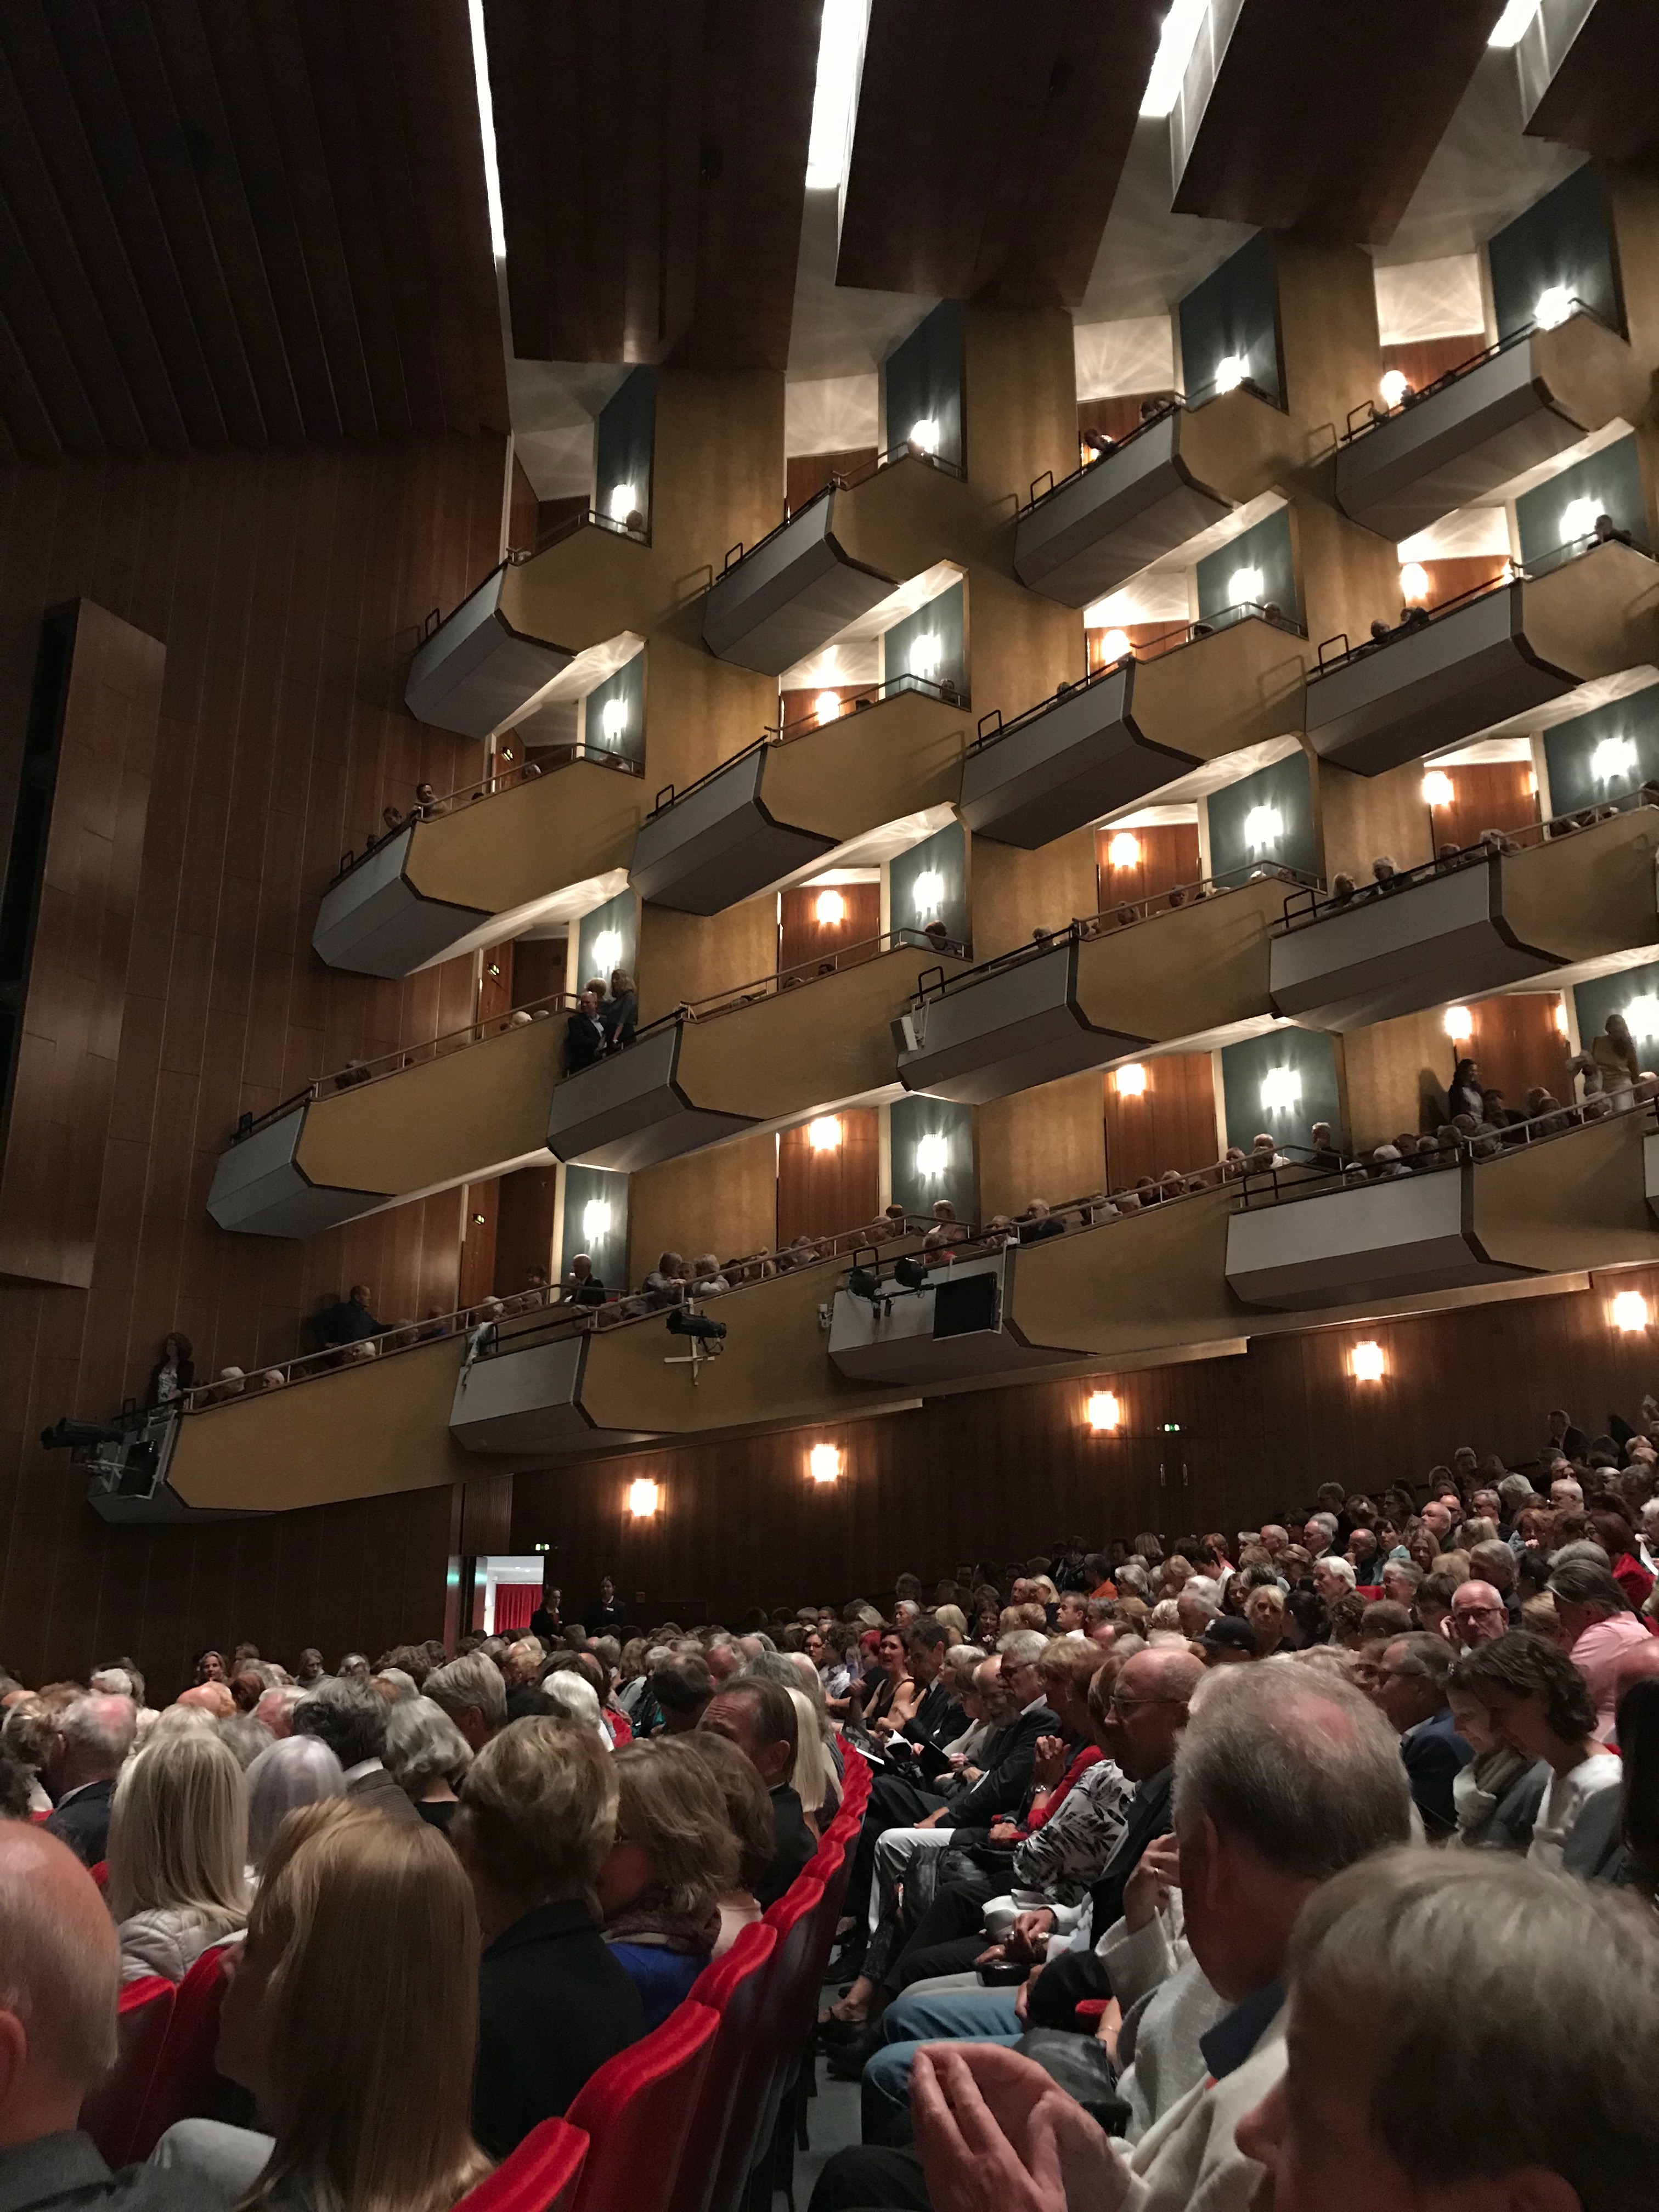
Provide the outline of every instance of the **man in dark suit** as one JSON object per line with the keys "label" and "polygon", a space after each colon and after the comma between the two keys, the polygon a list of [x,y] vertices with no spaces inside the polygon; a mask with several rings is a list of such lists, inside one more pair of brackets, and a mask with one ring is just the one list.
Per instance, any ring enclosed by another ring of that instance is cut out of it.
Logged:
{"label": "man in dark suit", "polygon": [[605,1049],[605,1037],[597,995],[591,988],[581,992],[576,1010],[568,1018],[564,1052],[565,1071],[569,1075],[594,1064]]}
{"label": "man in dark suit", "polygon": [[133,1745],[137,1711],[131,1699],[121,1695],[94,1694],[76,1698],[61,1712],[48,1747],[43,1771],[56,1808],[44,1825],[90,1868],[105,1860],[115,1780]]}
{"label": "man in dark suit", "polygon": [[8,1993],[0,2008],[0,2204],[11,2212],[206,2212],[223,2197],[187,2172],[140,2165],[113,2175],[89,2136],[78,2130],[81,2106],[103,2078],[115,2053],[119,1956],[114,1925],[94,1885],[63,1843],[27,1821],[0,1821],[0,1960],[4,1960]]}
{"label": "man in dark suit", "polygon": [[536,1717],[512,1724],[491,1739],[468,1770],[451,1837],[473,1887],[484,1947],[481,1960],[479,2036],[473,2107],[473,2133],[492,2157],[503,2158],[543,2119],[563,2113],[589,2076],[615,2053],[639,2039],[646,2027],[636,1986],[605,1943],[588,1902],[613,1836],[616,1780],[595,1732],[563,1718]]}
{"label": "man in dark suit", "polygon": [[381,1812],[395,1820],[421,1820],[413,1802],[386,1769],[383,1759],[386,1735],[386,1706],[376,1691],[356,1682],[327,1677],[295,1707],[293,1733],[315,1736],[334,1751],[345,1776],[347,1797],[368,1809]]}
{"label": "man in dark suit", "polygon": [[798,1724],[793,1700],[780,1685],[763,1677],[738,1675],[709,1700],[699,1723],[700,1728],[724,1736],[744,1752],[768,1788],[773,1808],[775,1850],[772,1863],[753,1893],[763,1907],[776,1902],[817,1851],[817,1841],[805,1822],[799,1796],[788,1784],[798,1747]]}
{"label": "man in dark suit", "polygon": [[884,1722],[877,1722],[875,1729],[896,1771],[911,1771],[908,1762],[915,1761],[915,1773],[930,1781],[945,1771],[939,1747],[965,1730],[966,1720],[943,1675],[950,1639],[947,1632],[936,1620],[924,1615],[912,1623],[905,1638],[910,1680],[922,1692],[912,1717],[896,1730]]}
{"label": "man in dark suit", "polygon": [[1370,1695],[1401,1735],[1401,1753],[1428,1841],[1442,1841],[1456,1832],[1454,1780],[1474,1755],[1472,1748],[1455,1731],[1448,1700],[1447,1678],[1458,1654],[1449,1641],[1437,1635],[1415,1633],[1396,1638],[1385,1646],[1378,1662]]}
{"label": "man in dark suit", "polygon": [[324,1308],[313,1320],[312,1328],[320,1346],[326,1348],[342,1347],[380,1334],[384,1326],[371,1312],[372,1291],[367,1285],[352,1285],[349,1297]]}

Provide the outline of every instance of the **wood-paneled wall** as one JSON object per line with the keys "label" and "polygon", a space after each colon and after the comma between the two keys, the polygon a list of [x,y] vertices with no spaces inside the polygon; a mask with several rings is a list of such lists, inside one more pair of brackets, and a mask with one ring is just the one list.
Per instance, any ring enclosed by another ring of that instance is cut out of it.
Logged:
{"label": "wood-paneled wall", "polygon": [[198,1371],[268,1361],[294,1352],[303,1317],[353,1281],[367,1281],[383,1316],[453,1305],[461,1209],[457,1194],[385,1212],[303,1243],[226,1236],[204,1211],[215,1162],[240,1112],[264,1112],[322,1071],[437,1035],[471,1018],[471,962],[462,960],[396,983],[331,972],[309,946],[318,901],[345,848],[423,777],[447,789],[477,769],[477,747],[412,721],[400,704],[407,659],[428,609],[451,610],[499,558],[505,455],[499,438],[453,440],[0,470],[0,841],[8,835],[41,617],[46,607],[83,596],[163,644],[167,660],[89,1290],[0,1286],[0,1656],[27,1677],[72,1669],[118,1649],[140,1655],[164,1687],[193,1647],[244,1633],[281,1648],[374,1643],[441,1626],[449,1498],[435,1494],[240,1526],[110,1530],[85,1505],[83,1480],[34,1440],[61,1413],[100,1413],[140,1391],[162,1334],[177,1327],[194,1339]]}
{"label": "wood-paneled wall", "polygon": [[796,1126],[780,1133],[777,1165],[777,1241],[781,1249],[799,1235],[826,1237],[866,1227],[878,1211],[879,1144],[878,1115],[874,1109],[849,1109],[830,1116],[840,1131],[836,1144],[816,1150],[811,1140],[811,1124]]}
{"label": "wood-paneled wall", "polygon": [[1458,764],[1442,771],[1451,783],[1453,795],[1450,804],[1432,809],[1436,846],[1449,842],[1461,850],[1476,842],[1486,829],[1494,828],[1510,833],[1531,826],[1540,819],[1539,801],[1533,787],[1534,773],[1525,763],[1501,762]]}
{"label": "wood-paneled wall", "polygon": [[[1656,1375],[1656,1328],[1627,1337],[1611,1329],[1607,1287],[1470,1308],[1441,1316],[1261,1340],[1243,1356],[1127,1374],[1028,1385],[934,1401],[914,1413],[620,1458],[516,1478],[512,1549],[552,1543],[562,1585],[586,1591],[607,1571],[648,1623],[672,1604],[675,1618],[736,1617],[750,1606],[819,1602],[890,1590],[898,1571],[935,1577],[972,1559],[1022,1559],[1073,1532],[1092,1545],[1148,1526],[1170,1535],[1215,1528],[1232,1532],[1309,1502],[1318,1483],[1334,1479],[1373,1494],[1401,1477],[1420,1482],[1463,1443],[1526,1463],[1547,1437],[1547,1410],[1562,1405],[1593,1435],[1620,1409],[1631,1418]],[[1109,1382],[1125,1409],[1122,1432],[1109,1439],[1091,1433],[1084,1413],[1088,1393]],[[1360,1385],[1347,1372],[1347,1352],[1361,1337],[1381,1344],[1388,1370],[1380,1383]],[[842,1446],[847,1473],[832,1486],[809,1481],[805,1454],[818,1440]],[[623,1508],[628,1482],[645,1474],[661,1485],[661,1510],[653,1521],[632,1521]],[[1659,1269],[1619,1275],[1659,1309]]]}
{"label": "wood-paneled wall", "polygon": [[[1103,913],[1159,896],[1174,887],[1191,885],[1198,881],[1202,872],[1198,829],[1196,823],[1146,826],[1129,831],[1096,830],[1096,857],[1099,909]],[[1123,836],[1131,838],[1139,849],[1139,861],[1127,866],[1115,865],[1109,857],[1114,843]]]}
{"label": "wood-paneled wall", "polygon": [[1209,1053],[1154,1055],[1140,1064],[1146,1089],[1139,1094],[1120,1091],[1115,1073],[1103,1079],[1107,1188],[1115,1190],[1128,1188],[1143,1176],[1159,1177],[1171,1168],[1184,1173],[1214,1164],[1218,1150],[1212,1064]]}
{"label": "wood-paneled wall", "polygon": [[778,968],[809,977],[817,972],[818,963],[845,953],[848,947],[864,947],[851,957],[856,960],[874,957],[873,944],[880,931],[880,886],[874,883],[847,883],[832,887],[843,902],[840,921],[819,921],[817,911],[822,893],[818,889],[795,888],[784,890],[780,898]]}

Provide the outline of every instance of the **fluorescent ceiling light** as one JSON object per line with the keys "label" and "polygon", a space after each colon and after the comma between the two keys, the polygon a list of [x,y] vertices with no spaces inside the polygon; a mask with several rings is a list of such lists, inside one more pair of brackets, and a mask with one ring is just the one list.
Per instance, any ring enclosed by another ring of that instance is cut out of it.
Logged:
{"label": "fluorescent ceiling light", "polygon": [[1519,43],[1539,9],[1540,0],[1510,0],[1489,36],[1488,46],[1496,48],[1510,48]]}
{"label": "fluorescent ceiling light", "polygon": [[506,247],[496,147],[482,0],[469,0],[469,16],[485,177],[488,209],[493,255],[497,263],[506,260]]}
{"label": "fluorescent ceiling light", "polygon": [[1293,1068],[1282,1066],[1270,1071],[1261,1085],[1261,1103],[1265,1113],[1273,1113],[1286,1111],[1301,1103],[1302,1085],[1299,1072]]}
{"label": "fluorescent ceiling light", "polygon": [[944,1174],[948,1164],[948,1145],[946,1138],[941,1134],[928,1134],[921,1139],[915,1146],[915,1165],[918,1174],[929,1178]]}
{"label": "fluorescent ceiling light", "polygon": [[849,159],[868,13],[868,0],[824,0],[806,168],[806,185],[811,190],[836,190],[844,181]]}
{"label": "fluorescent ceiling light", "polygon": [[1139,112],[1144,117],[1167,117],[1176,105],[1186,68],[1207,11],[1208,0],[1174,0],[1162,24],[1159,43]]}
{"label": "fluorescent ceiling light", "polygon": [[589,1244],[603,1241],[608,1237],[611,1228],[612,1214],[610,1202],[600,1200],[594,1200],[587,1202],[584,1207],[581,1218],[581,1232],[584,1242]]}

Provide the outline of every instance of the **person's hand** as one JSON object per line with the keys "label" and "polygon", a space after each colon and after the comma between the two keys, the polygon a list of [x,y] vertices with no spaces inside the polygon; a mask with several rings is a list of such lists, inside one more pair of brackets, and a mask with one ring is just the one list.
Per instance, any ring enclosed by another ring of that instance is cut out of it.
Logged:
{"label": "person's hand", "polygon": [[1028,2024],[1030,1994],[1044,1969],[1043,1963],[1040,1962],[1033,1966],[1024,1983],[1020,1985],[1016,1993],[1015,2002],[1016,2016],[1023,2031]]}
{"label": "person's hand", "polygon": [[974,1962],[975,1966],[989,1964],[1000,1963],[1006,1956],[1006,1943],[1000,1942],[992,1944],[977,1955]]}
{"label": "person's hand", "polygon": [[976,1783],[982,1778],[982,1771],[970,1764],[963,1763],[959,1771],[960,1778],[964,1782],[969,1784]]}
{"label": "person's hand", "polygon": [[966,1767],[965,1755],[956,1751],[946,1754],[947,1763],[956,1771],[960,1773],[965,1771]]}
{"label": "person's hand", "polygon": [[1033,1770],[1036,1781],[1045,1790],[1052,1790],[1062,1778],[1067,1764],[1066,1747],[1062,1738],[1044,1735],[1037,1739]]}
{"label": "person's hand", "polygon": [[1054,1930],[1054,1916],[1048,1909],[1039,1908],[1017,1913],[1007,1942],[1011,1955],[1036,1960],[1043,1958],[1047,1937]]}
{"label": "person's hand", "polygon": [[896,1725],[889,1717],[884,1717],[876,1720],[872,1725],[872,1734],[884,1741],[896,1733]]}
{"label": "person's hand", "polygon": [[1121,2008],[1116,1998],[1108,2000],[1098,2019],[1096,2030],[1096,2039],[1104,2045],[1115,2069],[1117,2065],[1117,2041],[1122,2021]]}
{"label": "person's hand", "polygon": [[994,1843],[1014,1843],[1020,1840],[1021,1831],[1017,1822],[1007,1820],[1000,1820],[993,1824],[989,1831],[989,1839]]}
{"label": "person's hand", "polygon": [[1179,1847],[1173,1834],[1165,1834],[1149,1844],[1125,1885],[1123,1895],[1124,1921],[1132,1933],[1145,1928],[1167,1901],[1170,1890],[1180,1884]]}
{"label": "person's hand", "polygon": [[933,2212],[1120,2212],[1129,2185],[1129,2172],[1098,2126],[1036,2063],[1000,2046],[955,2044],[923,2046],[912,2066],[911,2100],[915,2139]]}
{"label": "person's hand", "polygon": [[941,1808],[933,1812],[914,1824],[918,1829],[933,1829],[939,1826],[947,1808]]}

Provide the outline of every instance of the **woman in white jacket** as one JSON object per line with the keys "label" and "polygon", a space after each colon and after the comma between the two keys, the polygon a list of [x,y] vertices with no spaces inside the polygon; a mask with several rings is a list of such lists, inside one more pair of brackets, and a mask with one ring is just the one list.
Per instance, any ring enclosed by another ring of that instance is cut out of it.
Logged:
{"label": "woman in white jacket", "polygon": [[210,1729],[196,1729],[161,1737],[128,1761],[117,1783],[109,1833],[106,1898],[120,1942],[123,1980],[155,1974],[178,1983],[204,1950],[243,1931],[246,1918],[247,1796],[244,1772],[230,1748]]}

